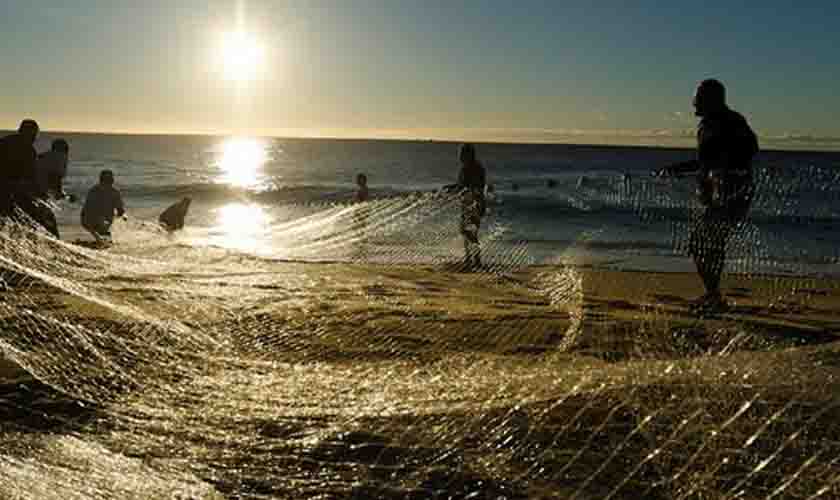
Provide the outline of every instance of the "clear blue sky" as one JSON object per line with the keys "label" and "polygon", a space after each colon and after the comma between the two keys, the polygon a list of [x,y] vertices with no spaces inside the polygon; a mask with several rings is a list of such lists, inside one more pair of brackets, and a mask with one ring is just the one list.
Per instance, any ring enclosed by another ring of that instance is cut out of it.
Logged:
{"label": "clear blue sky", "polygon": [[[840,137],[840,27],[840,1],[787,2],[679,1],[598,2],[410,0],[403,1],[157,0],[5,0],[0,7],[0,63],[4,82],[0,96],[0,128],[14,127],[23,116],[35,117],[46,129],[153,132],[202,132],[307,135],[394,136],[546,140],[569,134],[627,136],[685,136],[697,122],[691,115],[690,98],[697,80],[714,75],[729,86],[731,105],[745,114],[762,134]],[[257,39],[264,50],[256,80],[240,82],[224,77],[221,34],[239,27]]]}

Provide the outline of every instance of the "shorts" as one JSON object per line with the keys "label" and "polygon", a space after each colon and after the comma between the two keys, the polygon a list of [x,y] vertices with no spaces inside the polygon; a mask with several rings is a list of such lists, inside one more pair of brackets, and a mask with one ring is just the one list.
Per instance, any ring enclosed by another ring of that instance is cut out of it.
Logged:
{"label": "shorts", "polygon": [[689,250],[692,255],[700,255],[710,251],[723,252],[734,231],[746,218],[752,202],[752,194],[733,199],[723,205],[707,206],[700,217],[694,222],[689,243]]}

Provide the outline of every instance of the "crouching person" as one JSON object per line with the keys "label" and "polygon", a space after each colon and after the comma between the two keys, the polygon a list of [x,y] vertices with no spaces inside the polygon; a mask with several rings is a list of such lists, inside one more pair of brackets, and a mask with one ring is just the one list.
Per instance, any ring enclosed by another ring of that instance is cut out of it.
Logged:
{"label": "crouching person", "polygon": [[121,194],[114,186],[114,176],[112,170],[103,170],[100,175],[99,183],[91,188],[88,193],[81,214],[81,225],[92,234],[98,243],[107,244],[111,242],[111,228],[115,214],[122,217],[126,214]]}

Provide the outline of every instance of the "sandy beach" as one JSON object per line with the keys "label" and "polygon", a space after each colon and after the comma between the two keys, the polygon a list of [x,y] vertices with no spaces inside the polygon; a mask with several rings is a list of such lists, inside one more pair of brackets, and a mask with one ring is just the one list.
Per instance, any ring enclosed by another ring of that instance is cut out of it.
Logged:
{"label": "sandy beach", "polygon": [[146,2],[4,1],[0,58],[6,76],[0,106],[0,500],[298,500],[817,500],[840,499],[840,104],[837,90],[840,2],[629,3],[348,1]]}
{"label": "sandy beach", "polygon": [[[139,351],[143,343],[161,342],[177,351],[195,349],[209,357],[224,356],[219,349],[247,358],[298,363],[432,362],[444,355],[469,355],[491,359],[496,357],[563,356],[569,359],[617,363],[662,360],[687,360],[748,352],[768,352],[832,343],[840,329],[840,281],[797,277],[728,275],[722,288],[732,307],[724,313],[702,318],[688,308],[703,289],[693,273],[657,273],[569,267],[534,267],[512,272],[463,273],[447,266],[387,266],[328,263],[270,263],[258,272],[219,276],[183,274],[114,277],[71,291],[34,280],[23,290],[3,293],[6,355],[0,371],[6,381],[25,374],[13,360],[18,355],[40,379],[66,375],[62,371],[38,372],[42,349],[52,348],[76,357],[75,349],[92,349],[100,363],[114,363],[111,341]],[[41,328],[37,335],[14,335],[12,330],[25,331],[37,322]],[[67,329],[99,342],[76,344]]]}
{"label": "sandy beach", "polygon": [[[22,293],[4,293],[4,342],[27,364],[31,381],[21,389],[20,371],[7,361],[4,366],[4,440],[13,439],[17,429],[38,426],[54,435],[38,445],[42,466],[86,453],[95,471],[108,461],[133,457],[159,457],[144,474],[158,487],[197,492],[205,498],[245,491],[273,496],[355,496],[422,499],[435,491],[480,491],[487,497],[671,498],[683,495],[718,499],[740,487],[760,498],[790,480],[784,492],[817,492],[823,479],[837,473],[838,414],[833,401],[838,382],[840,351],[834,342],[840,327],[840,288],[835,280],[765,276],[727,276],[723,287],[733,306],[727,313],[700,319],[686,306],[701,290],[694,274],[625,272],[591,268],[535,267],[513,272],[462,273],[445,266],[386,266],[319,263],[265,263],[260,271],[216,276],[182,273],[112,278],[85,285],[86,295],[35,282]],[[28,472],[7,460],[5,491],[23,488]],[[59,492],[79,471],[47,476]],[[24,342],[8,329],[15,324],[30,335]],[[8,455],[22,461],[33,452],[21,449]],[[98,487],[114,492],[106,473]],[[46,415],[32,425],[31,411]],[[41,317],[11,315],[38,310]]]}

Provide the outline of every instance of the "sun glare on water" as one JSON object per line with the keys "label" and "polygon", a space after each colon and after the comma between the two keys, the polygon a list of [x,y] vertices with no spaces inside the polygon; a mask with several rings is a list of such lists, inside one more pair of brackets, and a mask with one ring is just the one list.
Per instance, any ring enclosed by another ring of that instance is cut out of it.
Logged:
{"label": "sun glare on water", "polygon": [[257,139],[237,137],[228,139],[221,145],[221,155],[218,162],[221,173],[220,181],[236,187],[253,187],[259,183],[263,175],[262,168],[269,158],[265,142]]}
{"label": "sun glare on water", "polygon": [[225,205],[217,210],[217,231],[213,239],[213,243],[228,248],[232,248],[247,251],[268,251],[268,236],[271,220],[264,208],[257,204],[236,202]]}

